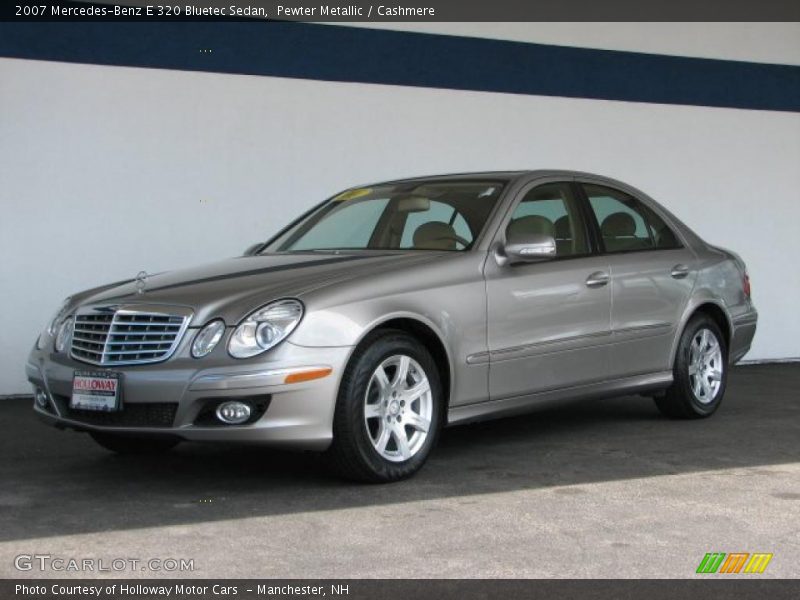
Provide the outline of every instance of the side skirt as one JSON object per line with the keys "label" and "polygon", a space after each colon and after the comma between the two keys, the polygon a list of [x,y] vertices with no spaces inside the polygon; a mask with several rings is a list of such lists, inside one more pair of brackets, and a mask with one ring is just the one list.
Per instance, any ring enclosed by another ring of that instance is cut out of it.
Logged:
{"label": "side skirt", "polygon": [[568,400],[576,400],[617,396],[653,392],[667,388],[673,381],[672,371],[664,371],[583,385],[539,392],[530,394],[454,407],[448,410],[448,425],[460,424],[496,418],[527,412],[539,407]]}

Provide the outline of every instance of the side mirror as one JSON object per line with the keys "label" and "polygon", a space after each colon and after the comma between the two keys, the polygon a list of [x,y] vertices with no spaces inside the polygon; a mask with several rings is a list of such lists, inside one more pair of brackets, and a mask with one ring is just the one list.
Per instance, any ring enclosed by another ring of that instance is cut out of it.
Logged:
{"label": "side mirror", "polygon": [[264,242],[259,242],[248,247],[244,252],[242,256],[250,256],[254,255],[264,246]]}
{"label": "side mirror", "polygon": [[507,243],[504,246],[498,245],[496,254],[498,262],[501,266],[526,262],[537,262],[554,258],[557,254],[556,242],[553,236],[545,234],[527,234],[522,239],[518,239],[513,242]]}

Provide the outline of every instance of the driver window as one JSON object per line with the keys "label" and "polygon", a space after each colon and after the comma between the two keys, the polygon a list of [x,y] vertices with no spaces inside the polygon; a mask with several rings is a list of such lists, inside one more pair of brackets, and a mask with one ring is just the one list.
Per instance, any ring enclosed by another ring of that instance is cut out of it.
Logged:
{"label": "driver window", "polygon": [[567,183],[554,183],[536,187],[526,193],[515,210],[506,230],[506,238],[509,243],[522,242],[532,234],[549,235],[556,240],[557,257],[572,256],[588,254],[589,250],[584,224],[580,216],[579,205],[574,196],[571,186]]}
{"label": "driver window", "polygon": [[459,249],[472,242],[473,236],[464,217],[448,204],[431,200],[429,210],[409,213],[406,219],[400,244],[401,248],[436,249],[451,250]]}

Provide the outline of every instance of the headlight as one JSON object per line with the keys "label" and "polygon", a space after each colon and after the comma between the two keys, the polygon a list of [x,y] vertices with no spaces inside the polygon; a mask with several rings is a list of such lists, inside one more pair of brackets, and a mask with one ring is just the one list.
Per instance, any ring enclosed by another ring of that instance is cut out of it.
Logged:
{"label": "headlight", "polygon": [[214,320],[209,323],[200,330],[195,338],[191,348],[191,353],[194,358],[200,358],[209,354],[216,346],[222,337],[225,331],[225,323],[221,320]]}
{"label": "headlight", "polygon": [[300,301],[291,299],[277,301],[267,305],[253,312],[241,323],[237,326],[229,341],[228,348],[229,354],[235,358],[248,358],[266,351],[283,341],[296,327],[302,318],[304,309]]}
{"label": "headlight", "polygon": [[64,320],[58,330],[55,345],[56,352],[62,353],[66,350],[71,340],[74,328],[74,321],[72,317],[69,317]]}
{"label": "headlight", "polygon": [[61,321],[65,315],[71,298],[67,297],[63,302],[56,313],[54,315],[49,321],[44,331],[40,335],[37,341],[37,348],[41,350],[47,345],[49,340],[56,336]]}

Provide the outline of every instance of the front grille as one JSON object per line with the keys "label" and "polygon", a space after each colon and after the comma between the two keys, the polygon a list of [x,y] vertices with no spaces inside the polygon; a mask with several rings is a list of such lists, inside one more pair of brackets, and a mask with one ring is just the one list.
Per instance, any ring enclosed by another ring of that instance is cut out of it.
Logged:
{"label": "front grille", "polygon": [[69,407],[69,398],[65,396],[55,396],[61,410],[62,416],[73,421],[90,425],[114,427],[142,427],[165,428],[172,428],[179,403],[135,403],[123,404],[122,410],[115,412],[108,412],[74,409]]}
{"label": "front grille", "polygon": [[97,365],[117,365],[150,363],[166,360],[174,352],[188,324],[189,316],[127,310],[108,311],[93,310],[88,312],[81,312],[76,315],[71,347],[71,356],[77,360]]}

